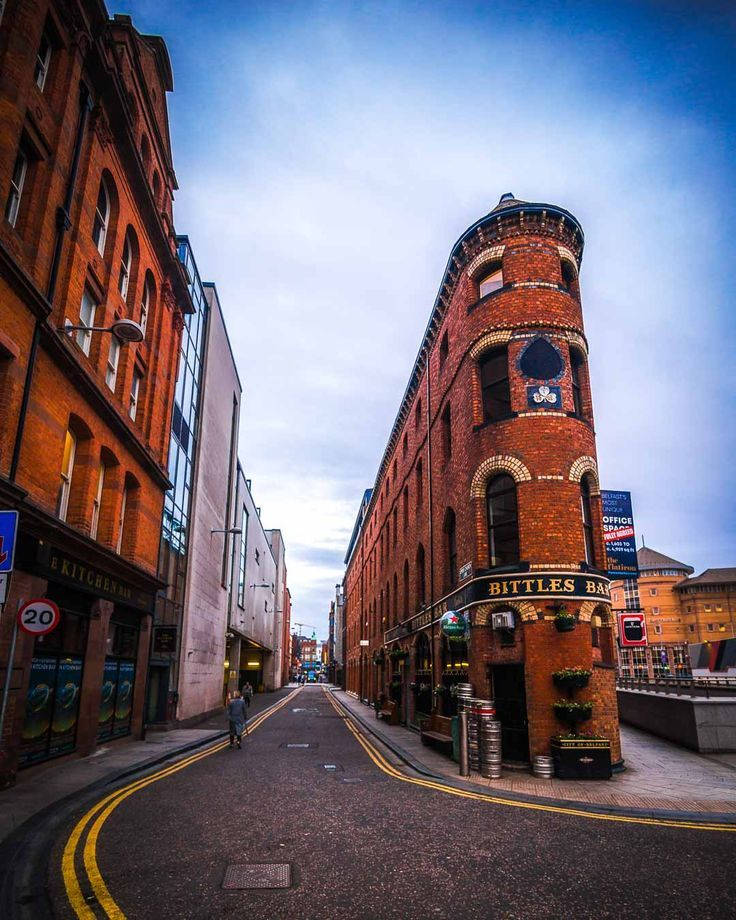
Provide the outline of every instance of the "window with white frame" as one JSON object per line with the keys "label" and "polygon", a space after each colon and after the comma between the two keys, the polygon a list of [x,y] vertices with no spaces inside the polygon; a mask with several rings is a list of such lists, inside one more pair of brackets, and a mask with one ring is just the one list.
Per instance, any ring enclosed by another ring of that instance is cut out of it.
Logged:
{"label": "window with white frame", "polygon": [[140,322],[140,326],[145,339],[151,298],[150,283],[148,278],[145,279],[143,290],[143,294],[141,303]]}
{"label": "window with white frame", "polygon": [[14,166],[8,198],[6,204],[5,215],[6,219],[11,226],[15,227],[17,221],[23,189],[27,173],[28,165],[28,157],[23,149],[19,149]]}
{"label": "window with white frame", "polygon": [[117,336],[113,333],[110,338],[110,345],[107,362],[106,375],[106,382],[108,387],[114,392],[116,383],[118,369],[120,350],[120,341]]}
{"label": "window with white frame", "polygon": [[91,340],[91,333],[90,329],[94,326],[94,322],[97,304],[89,291],[85,288],[80,308],[79,326],[84,327],[79,329],[76,334],[77,343],[85,354],[89,356]]}
{"label": "window with white frame", "polygon": [[98,530],[101,505],[104,486],[105,474],[106,471],[105,464],[101,461],[99,465],[98,474],[97,486],[93,502],[93,512],[90,533],[91,539],[96,539]]}
{"label": "window with white frame", "polygon": [[39,90],[43,91],[45,86],[51,60],[52,46],[47,32],[43,32],[37,55],[34,73],[34,80]]}
{"label": "window with white frame", "polygon": [[140,386],[142,378],[141,372],[136,368],[134,368],[129,402],[129,416],[134,422],[137,414],[140,390]]}
{"label": "window with white frame", "polygon": [[101,256],[104,256],[107,233],[110,214],[110,196],[104,179],[101,179],[100,184],[93,225],[92,237],[96,247]]}
{"label": "window with white frame", "polygon": [[57,496],[56,514],[60,520],[65,521],[68,509],[68,504],[76,450],[76,439],[73,433],[67,429],[65,437],[64,449],[62,459],[59,488]]}
{"label": "window with white frame", "polygon": [[123,534],[125,522],[128,489],[126,487],[123,492],[118,523],[118,532],[116,548],[116,553],[121,554],[123,539]]}
{"label": "window with white frame", "polygon": [[121,296],[124,300],[127,296],[130,278],[132,259],[132,249],[129,235],[126,234],[121,259],[118,287]]}

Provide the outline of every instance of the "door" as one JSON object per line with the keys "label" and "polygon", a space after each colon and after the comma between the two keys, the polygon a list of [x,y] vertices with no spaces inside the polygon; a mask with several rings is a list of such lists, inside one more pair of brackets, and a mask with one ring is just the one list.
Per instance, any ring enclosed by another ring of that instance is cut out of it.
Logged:
{"label": "door", "polygon": [[149,670],[149,687],[146,714],[146,723],[152,724],[165,722],[167,717],[167,706],[169,679],[169,665],[152,665]]}
{"label": "door", "polygon": [[497,716],[502,725],[502,751],[504,760],[529,762],[529,745],[524,676],[524,668],[522,664],[492,665],[493,695]]}

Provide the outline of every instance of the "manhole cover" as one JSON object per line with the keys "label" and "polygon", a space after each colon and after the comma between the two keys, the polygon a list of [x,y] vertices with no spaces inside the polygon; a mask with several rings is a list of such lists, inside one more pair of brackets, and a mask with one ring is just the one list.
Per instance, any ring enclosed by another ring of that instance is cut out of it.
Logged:
{"label": "manhole cover", "polygon": [[279,747],[290,749],[305,749],[316,748],[318,747],[318,743],[282,743]]}
{"label": "manhole cover", "polygon": [[291,884],[291,865],[286,863],[253,864],[231,865],[227,867],[222,888],[227,889],[268,889],[289,888]]}

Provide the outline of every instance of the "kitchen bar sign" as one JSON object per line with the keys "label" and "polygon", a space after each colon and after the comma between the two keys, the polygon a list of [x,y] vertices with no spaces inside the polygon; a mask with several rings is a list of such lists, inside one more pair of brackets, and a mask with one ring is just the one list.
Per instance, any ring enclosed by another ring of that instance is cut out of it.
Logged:
{"label": "kitchen bar sign", "polygon": [[610,578],[634,579],[639,576],[631,499],[631,493],[622,491],[609,491],[601,490],[603,530],[607,561],[607,571]]}

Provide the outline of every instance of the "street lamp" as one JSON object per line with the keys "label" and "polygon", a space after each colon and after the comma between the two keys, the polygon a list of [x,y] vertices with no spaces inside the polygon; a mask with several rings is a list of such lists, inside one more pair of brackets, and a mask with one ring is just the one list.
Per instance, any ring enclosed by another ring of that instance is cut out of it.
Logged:
{"label": "street lamp", "polygon": [[255,584],[255,583],[248,586],[252,589],[266,587],[270,588],[271,587],[271,583],[267,583]]}
{"label": "street lamp", "polygon": [[211,529],[211,535],[217,533],[222,533],[227,534],[238,535],[242,534],[242,530],[239,528],[231,528],[227,529]]}
{"label": "street lamp", "polygon": [[142,328],[139,323],[127,318],[122,318],[114,321],[110,327],[100,327],[81,325],[74,325],[67,321],[58,331],[70,334],[76,331],[112,333],[123,343],[137,343],[143,341],[144,335]]}

